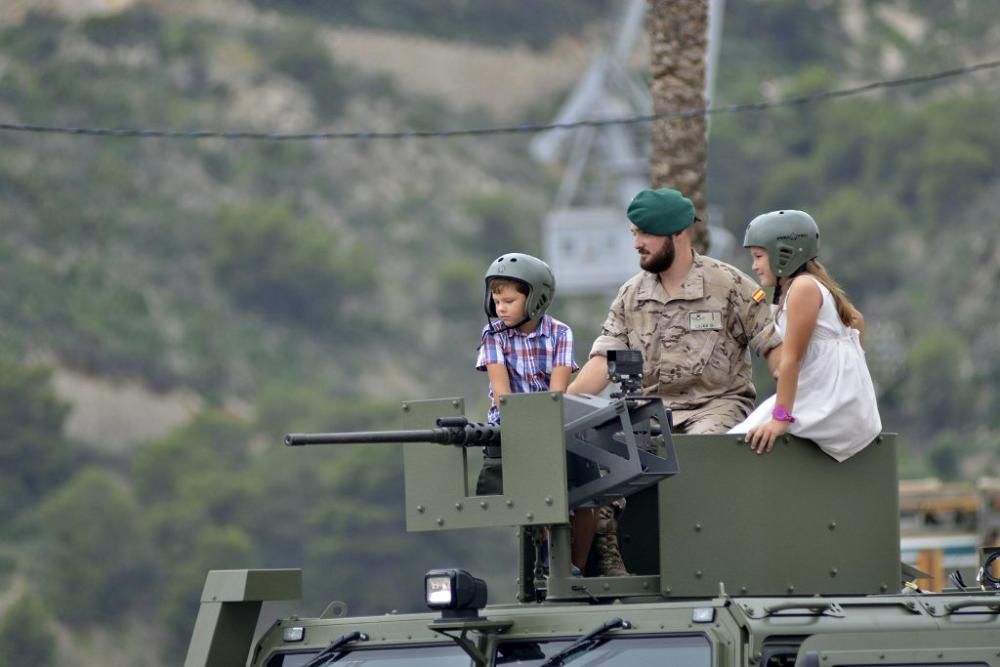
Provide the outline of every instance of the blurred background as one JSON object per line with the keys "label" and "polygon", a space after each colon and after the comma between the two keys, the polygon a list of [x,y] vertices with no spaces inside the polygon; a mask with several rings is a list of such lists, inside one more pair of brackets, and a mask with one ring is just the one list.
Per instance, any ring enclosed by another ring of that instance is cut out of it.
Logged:
{"label": "blurred background", "polygon": [[[574,203],[614,207],[613,160],[552,153],[541,161],[531,133],[429,138],[274,141],[101,137],[6,130],[0,152],[0,664],[164,666],[182,661],[205,575],[210,568],[303,567],[307,597],[294,610],[316,616],[332,599],[346,602],[352,614],[415,610],[421,604],[422,574],[431,567],[463,566],[490,577],[493,602],[513,597],[513,530],[463,534],[404,534],[399,446],[285,449],[284,432],[395,428],[402,399],[462,395],[473,419],[486,419],[486,377],[473,369],[482,324],[483,273],[493,258],[507,250],[550,255],[554,214]],[[610,44],[626,44],[613,80],[650,81],[649,38],[645,28],[621,42],[625,0],[437,0],[186,0],[7,0],[0,5],[0,123],[46,126],[285,132],[436,131],[552,122]],[[706,193],[716,254],[749,271],[739,240],[750,217],[775,208],[808,209],[824,231],[822,258],[867,317],[867,347],[886,431],[901,432],[900,476],[932,490],[1000,475],[1000,234],[1000,72],[993,70],[809,104],[711,116]],[[727,3],[716,40],[713,106],[770,102],[1000,58],[1000,28],[989,0],[745,0]],[[580,364],[607,311],[613,288],[560,292],[551,313],[574,327]],[[969,504],[916,515],[913,524],[960,522]],[[648,127],[631,126],[634,157],[648,159]],[[774,386],[757,372],[759,394]]]}

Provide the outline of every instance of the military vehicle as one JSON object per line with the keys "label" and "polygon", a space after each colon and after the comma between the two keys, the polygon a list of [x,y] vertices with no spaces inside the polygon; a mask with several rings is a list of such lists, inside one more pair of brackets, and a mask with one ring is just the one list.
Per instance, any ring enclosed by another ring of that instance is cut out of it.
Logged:
{"label": "military vehicle", "polygon": [[[626,393],[608,398],[547,393],[510,395],[501,399],[502,427],[467,423],[461,398],[403,402],[401,431],[288,435],[288,445],[404,442],[407,530],[432,531],[491,526],[517,526],[520,536],[517,601],[488,605],[485,583],[465,570],[435,569],[425,575],[427,613],[358,617],[282,618],[252,641],[263,601],[301,598],[301,570],[230,570],[209,572],[185,665],[189,667],[443,666],[666,665],[673,667],[829,667],[852,665],[1000,665],[1000,580],[996,577],[1000,548],[984,554],[979,578],[939,594],[924,593],[912,580],[916,574],[900,563],[896,435],[884,434],[848,461],[838,464],[809,442],[785,436],[770,455],[756,455],[734,435],[673,435],[662,402]],[[598,505],[627,496],[619,537],[629,576],[572,576],[568,512],[577,507]],[[503,473],[502,494],[474,496],[481,447],[501,449]]]}

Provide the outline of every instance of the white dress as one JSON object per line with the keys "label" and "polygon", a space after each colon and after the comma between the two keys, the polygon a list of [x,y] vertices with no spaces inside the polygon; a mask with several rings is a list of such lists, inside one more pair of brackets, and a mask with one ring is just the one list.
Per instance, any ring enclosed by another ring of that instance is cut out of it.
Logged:
{"label": "white dress", "polygon": [[[881,422],[877,407],[875,392],[857,330],[845,326],[838,316],[833,296],[827,288],[816,281],[823,297],[816,326],[802,360],[794,405],[786,407],[796,419],[788,428],[790,434],[813,441],[825,452],[838,461],[844,461],[868,445],[881,432]],[[752,427],[768,422],[777,396],[771,396],[757,407],[743,422],[731,429],[729,433],[745,433]],[[783,303],[775,319],[778,332],[783,338],[787,325],[787,314]]]}

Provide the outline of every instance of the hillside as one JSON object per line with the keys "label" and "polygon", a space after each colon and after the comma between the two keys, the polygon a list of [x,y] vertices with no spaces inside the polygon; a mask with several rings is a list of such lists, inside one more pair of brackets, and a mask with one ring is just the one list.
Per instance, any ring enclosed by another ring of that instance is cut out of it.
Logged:
{"label": "hillside", "polygon": [[[16,272],[28,291],[50,290],[49,312],[13,314],[10,345],[18,354],[55,355],[59,364],[104,376],[143,380],[157,389],[186,386],[214,401],[251,398],[270,380],[347,390],[377,391],[429,382],[424,371],[370,349],[339,350],[328,343],[364,348],[367,327],[388,328],[384,348],[410,337],[402,322],[420,332],[416,353],[433,355],[440,321],[434,309],[454,279],[463,323],[475,322],[476,287],[463,283],[492,258],[494,243],[538,243],[533,227],[547,200],[546,180],[522,154],[523,141],[386,144],[368,143],[308,144],[188,142],[110,142],[22,136],[12,137],[12,155],[3,163],[9,200],[6,241],[23,243]],[[336,31],[308,31],[293,19],[266,32],[255,26],[212,29],[203,19],[166,17],[139,8],[128,14],[89,18],[77,26],[29,15],[27,32],[48,31],[47,43],[28,43],[13,31],[7,32],[4,105],[15,118],[58,124],[215,126],[284,130],[429,127],[432,122],[471,126],[496,120],[481,107],[464,113],[427,94],[401,105],[405,77],[345,65],[325,43],[341,41]],[[475,79],[490,71],[496,84],[498,53],[488,48],[440,46],[437,57],[460,56]],[[260,205],[267,209],[253,232],[245,232],[235,221]],[[82,304],[56,303],[77,298],[58,289],[66,281],[80,286]],[[537,93],[546,85],[527,68],[518,75]],[[289,254],[272,260],[252,253],[271,252],[273,242],[284,243]],[[423,276],[420,294],[406,294],[404,287],[413,275]],[[362,301],[379,309],[332,320],[333,313],[350,314]],[[553,95],[575,72],[570,61],[554,84]],[[251,256],[227,256],[222,245],[235,243]],[[90,328],[94,344],[81,348],[78,330]],[[454,257],[446,263],[422,264],[421,256]],[[297,292],[299,305],[277,303]],[[439,388],[455,379],[450,372],[437,380]],[[312,240],[327,246],[308,255]],[[415,47],[422,54],[431,46],[426,39]],[[548,72],[554,58],[538,57]]]}
{"label": "hillside", "polygon": [[[291,452],[277,444],[287,430],[375,428],[393,424],[400,398],[464,395],[472,414],[485,414],[485,380],[471,368],[483,320],[481,275],[491,259],[510,248],[540,253],[539,222],[553,198],[559,175],[530,161],[524,136],[377,141],[262,141],[132,139],[5,132],[0,164],[0,421],[4,426],[0,478],[0,650],[23,622],[59,637],[59,653],[85,664],[176,665],[206,570],[212,567],[305,567],[308,611],[316,614],[332,599],[346,600],[354,613],[412,608],[422,572],[447,560],[495,571],[492,590],[508,590],[507,531],[476,536],[401,536],[399,452],[394,448]],[[606,33],[612,2],[564,0],[470,4],[464,12],[442,4],[382,0],[213,2],[43,1],[0,6],[0,121],[43,125],[306,132],[465,128],[548,120],[589,59],[589,49]],[[867,315],[868,348],[886,428],[906,435],[902,474],[964,477],[1000,471],[1000,336],[991,285],[1000,282],[995,213],[1000,205],[1000,74],[994,71],[802,107],[712,117],[708,197],[737,237],[750,214],[790,205],[811,210],[824,228],[824,258]],[[716,103],[779,99],[990,59],[1000,42],[988,3],[899,2],[728,3]],[[557,298],[556,313],[576,330],[578,362],[603,318],[608,298]],[[372,570],[383,579],[377,592],[362,585]]]}
{"label": "hillside", "polygon": [[[380,612],[417,598],[420,573],[446,560],[493,563],[498,591],[508,588],[501,548],[401,534],[399,461],[396,449],[358,453],[312,452],[291,456],[277,444],[287,430],[368,428],[394,424],[399,398],[453,393],[483,403],[482,379],[470,368],[481,324],[481,272],[501,247],[538,251],[536,226],[549,198],[552,180],[526,158],[524,138],[435,142],[314,142],[126,141],[10,134],[0,164],[2,275],[8,288],[0,299],[7,415],[19,425],[5,437],[5,457],[31,452],[30,464],[10,465],[0,477],[4,546],[0,551],[0,583],[10,623],[23,619],[60,637],[58,654],[73,655],[83,664],[124,664],[175,664],[184,646],[204,573],[211,567],[304,566],[308,572],[306,608],[316,614],[333,598],[345,599],[355,611]],[[353,66],[337,45],[376,41],[384,51],[401,46],[376,31],[311,24],[301,18],[242,11],[176,12],[149,4],[115,13],[26,15],[0,32],[0,117],[15,122],[85,126],[208,127],[292,131],[482,126],[555,104],[580,64],[565,40],[553,52],[520,50],[519,69],[503,70],[498,48],[408,38],[423,57],[466,61],[467,78],[453,77],[465,98],[407,81],[402,50],[378,67]],[[506,96],[507,111],[494,112],[467,83],[485,77],[495,90],[525,86],[534,95]],[[357,583],[372,569],[372,551],[385,552],[381,595],[357,595]],[[114,629],[128,628],[135,642],[109,642]],[[361,531],[366,543],[350,545],[342,536]]]}

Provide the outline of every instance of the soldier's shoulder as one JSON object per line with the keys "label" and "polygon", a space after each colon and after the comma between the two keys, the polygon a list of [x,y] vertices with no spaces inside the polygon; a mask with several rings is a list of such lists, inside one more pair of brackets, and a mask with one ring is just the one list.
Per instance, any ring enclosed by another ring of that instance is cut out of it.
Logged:
{"label": "soldier's shoulder", "polygon": [[648,272],[640,271],[631,277],[623,283],[618,292],[618,297],[621,298],[629,294],[635,293],[650,275]]}
{"label": "soldier's shoulder", "polygon": [[652,275],[645,271],[639,271],[628,279],[623,285],[621,289],[630,288],[634,289],[640,285],[648,277]]}
{"label": "soldier's shoulder", "polygon": [[727,291],[732,290],[739,294],[753,294],[759,287],[758,283],[742,271],[727,263],[717,259],[705,256],[700,256],[706,281],[710,285]]}

